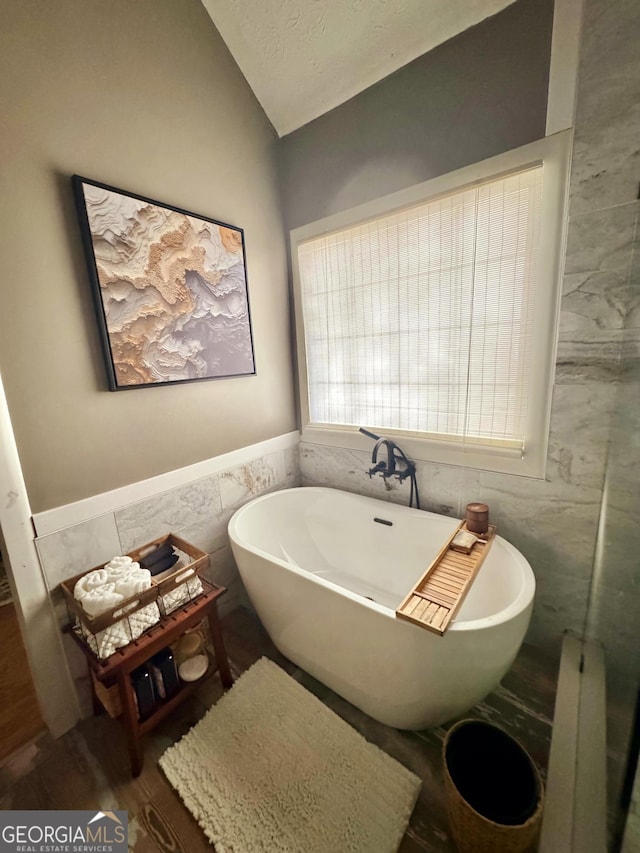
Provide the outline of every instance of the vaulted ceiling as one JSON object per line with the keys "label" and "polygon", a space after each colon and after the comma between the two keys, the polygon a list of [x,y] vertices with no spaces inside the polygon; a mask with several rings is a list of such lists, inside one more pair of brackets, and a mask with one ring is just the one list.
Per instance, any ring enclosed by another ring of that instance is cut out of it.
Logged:
{"label": "vaulted ceiling", "polygon": [[514,0],[201,0],[255,94],[279,135],[284,136],[342,103],[434,47],[508,6]]}

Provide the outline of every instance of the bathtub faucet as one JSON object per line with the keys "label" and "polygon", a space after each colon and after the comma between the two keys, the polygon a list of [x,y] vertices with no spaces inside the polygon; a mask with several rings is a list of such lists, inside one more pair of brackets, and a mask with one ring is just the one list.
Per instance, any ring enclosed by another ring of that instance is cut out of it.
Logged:
{"label": "bathtub faucet", "polygon": [[[396,445],[389,439],[382,437],[377,440],[373,450],[372,459],[373,467],[369,469],[369,474],[370,478],[374,474],[380,472],[384,478],[396,475],[396,455],[395,453]],[[387,454],[387,461],[382,460],[378,461],[378,455],[381,448],[386,448]]]}
{"label": "bathtub faucet", "polygon": [[[360,432],[376,441],[371,458],[372,466],[367,470],[370,478],[379,473],[385,482],[389,477],[397,477],[401,483],[410,476],[411,480],[411,494],[410,505],[413,505],[413,496],[415,491],[417,507],[419,509],[419,501],[416,478],[416,469],[415,465],[398,446],[395,442],[388,438],[379,436],[361,427]],[[379,455],[383,455],[386,450],[386,462],[384,458],[378,459]]]}

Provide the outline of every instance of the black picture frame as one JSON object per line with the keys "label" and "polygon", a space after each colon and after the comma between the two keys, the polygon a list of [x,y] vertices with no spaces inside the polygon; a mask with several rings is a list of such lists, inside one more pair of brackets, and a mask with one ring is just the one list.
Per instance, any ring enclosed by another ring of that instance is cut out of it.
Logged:
{"label": "black picture frame", "polygon": [[244,230],[239,227],[73,174],[72,183],[110,390],[114,391],[251,375],[256,373],[248,288]]}

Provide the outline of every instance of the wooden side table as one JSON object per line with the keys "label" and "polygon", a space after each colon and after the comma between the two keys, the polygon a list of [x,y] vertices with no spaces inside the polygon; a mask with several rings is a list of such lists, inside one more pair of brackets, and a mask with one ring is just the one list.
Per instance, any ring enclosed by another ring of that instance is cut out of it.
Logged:
{"label": "wooden side table", "polygon": [[[217,609],[217,601],[227,590],[223,587],[216,587],[201,578],[205,592],[191,602],[179,608],[148,630],[139,638],[104,660],[100,660],[72,628],[70,633],[87,657],[91,671],[101,683],[117,683],[121,706],[121,718],[126,732],[133,777],[138,776],[143,766],[143,754],[140,741],[145,734],[152,730],[199,687],[203,679],[217,670],[225,689],[233,685]],[[188,630],[199,624],[206,617],[208,621],[215,659],[203,677],[194,682],[184,683],[176,694],[167,700],[160,700],[151,715],[143,720],[138,719],[131,676],[132,671],[147,661],[159,651],[172,643]]]}

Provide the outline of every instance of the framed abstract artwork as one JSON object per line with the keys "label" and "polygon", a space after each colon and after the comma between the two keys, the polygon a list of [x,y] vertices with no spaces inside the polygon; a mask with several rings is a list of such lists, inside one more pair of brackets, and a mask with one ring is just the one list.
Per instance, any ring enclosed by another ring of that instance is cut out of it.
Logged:
{"label": "framed abstract artwork", "polygon": [[246,270],[244,231],[240,228],[74,175],[72,181],[107,370],[110,391],[255,374],[255,367]]}

